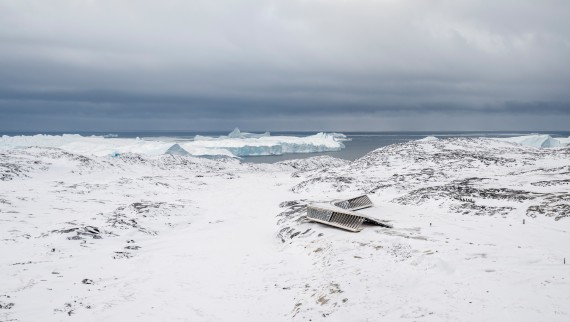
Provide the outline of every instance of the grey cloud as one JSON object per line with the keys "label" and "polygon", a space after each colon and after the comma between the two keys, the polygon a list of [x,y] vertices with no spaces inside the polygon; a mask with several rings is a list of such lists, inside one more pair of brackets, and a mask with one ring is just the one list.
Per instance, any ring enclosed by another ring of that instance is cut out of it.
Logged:
{"label": "grey cloud", "polygon": [[[561,120],[570,121],[570,68],[568,62],[570,55],[570,4],[566,1],[497,1],[490,3],[475,1],[342,1],[338,0],[282,1],[271,0],[221,1],[83,1],[57,0],[48,2],[23,0],[0,2],[0,110],[3,114],[0,127],[14,129],[47,125],[38,120],[48,118],[53,121],[50,126],[71,129],[75,126],[113,127],[122,121],[133,129],[146,127],[165,128],[191,126],[226,128],[232,122],[244,122],[257,129],[295,125],[307,129],[324,118],[328,127],[352,125],[355,130],[377,129],[376,125],[393,125],[420,124],[427,114],[434,116],[430,124],[436,129],[480,127],[495,123],[518,129],[531,128],[536,120],[558,129],[566,129]],[[386,119],[409,120],[390,124]],[[346,122],[353,116],[366,120]]]}

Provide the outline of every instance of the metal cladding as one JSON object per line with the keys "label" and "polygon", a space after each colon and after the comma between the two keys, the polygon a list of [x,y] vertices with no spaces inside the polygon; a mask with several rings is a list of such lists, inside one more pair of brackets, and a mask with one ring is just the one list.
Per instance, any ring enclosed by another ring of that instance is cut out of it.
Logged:
{"label": "metal cladding", "polygon": [[309,206],[307,210],[309,218],[314,219],[321,221],[329,222],[330,221],[334,211],[326,209],[318,208],[317,208],[311,205],[312,206]]}
{"label": "metal cladding", "polygon": [[344,213],[334,212],[330,222],[337,223],[341,226],[346,227],[353,230],[358,231],[362,230],[361,224],[366,220],[362,217]]}
{"label": "metal cladding", "polygon": [[361,196],[345,200],[341,200],[330,202],[335,206],[325,205],[309,205],[307,208],[307,218],[312,221],[318,222],[354,232],[358,232],[363,229],[362,224],[366,223],[378,225],[385,227],[391,228],[391,226],[378,220],[352,211],[374,206],[367,195]]}
{"label": "metal cladding", "polygon": [[367,195],[363,195],[357,197],[345,200],[334,201],[333,204],[334,205],[343,209],[354,210],[358,210],[374,206],[373,204]]}

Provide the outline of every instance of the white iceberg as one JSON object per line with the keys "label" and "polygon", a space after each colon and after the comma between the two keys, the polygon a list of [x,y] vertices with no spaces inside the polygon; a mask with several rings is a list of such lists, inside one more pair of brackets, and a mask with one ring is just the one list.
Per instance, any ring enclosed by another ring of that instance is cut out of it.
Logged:
{"label": "white iceberg", "polygon": [[570,144],[570,137],[566,138],[556,138],[560,143],[563,146],[569,146]]}
{"label": "white iceberg", "polygon": [[227,136],[213,137],[196,136],[194,141],[184,142],[180,143],[181,147],[189,151],[196,148],[228,151],[235,156],[257,156],[278,155],[294,153],[308,153],[338,151],[345,147],[341,141],[346,140],[346,136],[339,133],[320,133],[313,135],[304,137],[286,136],[270,136],[269,132],[261,134],[256,134],[241,132],[237,128]]}
{"label": "white iceberg", "polygon": [[242,132],[238,129],[240,128],[236,128],[231,132],[229,133],[227,137],[230,138],[257,138],[266,137],[270,136],[270,132],[265,132],[261,134],[257,134],[245,132]]}
{"label": "white iceberg", "polygon": [[270,136],[269,132],[261,134],[256,134],[241,132],[237,128],[227,136],[215,137],[196,136],[193,141],[174,140],[170,138],[164,138],[148,140],[137,138],[109,138],[101,136],[83,136],[75,134],[52,135],[16,136],[1,136],[0,141],[0,149],[20,148],[33,146],[58,148],[74,153],[103,156],[110,155],[118,155],[126,153],[135,153],[147,155],[173,154],[203,156],[226,156],[233,157],[279,155],[291,153],[308,153],[338,151],[344,148],[344,144],[339,142],[347,139],[343,134],[335,133],[331,134],[321,133],[305,137],[283,136]]}
{"label": "white iceberg", "polygon": [[208,141],[228,139],[237,139],[256,138],[267,137],[271,136],[270,132],[266,132],[259,134],[244,132],[240,131],[239,128],[236,128],[227,135],[220,136],[216,137],[213,137],[198,135],[195,136],[194,141]]}
{"label": "white iceberg", "polygon": [[175,155],[186,156],[190,154],[178,144],[173,144],[165,153],[166,154]]}
{"label": "white iceberg", "polygon": [[346,136],[346,135],[342,133],[333,132],[331,133],[327,133],[330,135],[338,141],[351,141],[351,139]]}

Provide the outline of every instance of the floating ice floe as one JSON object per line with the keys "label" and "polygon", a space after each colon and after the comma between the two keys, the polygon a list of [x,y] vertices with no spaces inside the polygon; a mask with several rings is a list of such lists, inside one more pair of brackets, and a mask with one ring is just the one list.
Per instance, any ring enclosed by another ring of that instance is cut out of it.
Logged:
{"label": "floating ice floe", "polygon": [[0,141],[0,149],[17,148],[34,146],[59,148],[74,153],[103,156],[108,155],[117,155],[127,153],[135,153],[149,155],[174,154],[179,155],[210,156],[226,156],[233,157],[279,155],[291,153],[308,153],[338,151],[344,148],[342,141],[348,140],[345,135],[338,133],[320,133],[306,137],[284,136],[271,136],[269,132],[261,134],[254,134],[240,131],[236,129],[226,136],[214,137],[196,136],[193,141],[178,141],[168,138],[147,140],[138,138],[109,138],[101,136],[84,136],[73,134],[53,135],[15,136],[1,136]]}

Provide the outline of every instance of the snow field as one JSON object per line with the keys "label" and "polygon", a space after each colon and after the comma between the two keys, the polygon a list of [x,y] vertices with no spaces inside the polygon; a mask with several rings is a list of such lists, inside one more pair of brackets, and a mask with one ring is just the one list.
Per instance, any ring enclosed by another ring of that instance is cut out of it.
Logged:
{"label": "snow field", "polygon": [[[0,275],[0,321],[150,321],[163,320],[186,321],[349,321],[401,320],[406,321],[567,321],[570,313],[570,265],[567,247],[570,229],[570,161],[568,148],[538,149],[493,139],[462,138],[411,142],[381,148],[354,162],[325,157],[286,161],[275,164],[243,164],[234,159],[210,160],[186,156],[123,154],[116,157],[84,155],[55,148],[21,148],[0,150]],[[366,192],[377,207],[362,210],[368,215],[391,221],[393,229],[370,226],[357,234],[306,221],[304,205],[357,195]]]}

